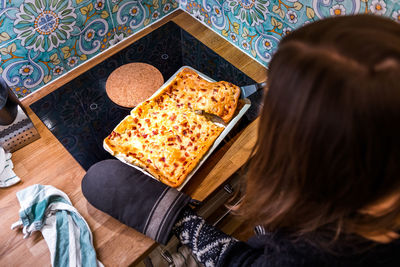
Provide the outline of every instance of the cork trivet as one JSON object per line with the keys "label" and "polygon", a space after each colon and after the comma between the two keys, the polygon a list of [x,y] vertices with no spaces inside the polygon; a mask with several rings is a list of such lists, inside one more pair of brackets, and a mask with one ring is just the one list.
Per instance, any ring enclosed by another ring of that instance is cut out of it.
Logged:
{"label": "cork trivet", "polygon": [[132,108],[149,98],[157,89],[159,89],[164,82],[163,76],[159,70],[151,65],[144,63],[129,63],[121,66],[112,72],[108,78],[106,84],[106,90],[107,94],[112,101],[120,106]]}

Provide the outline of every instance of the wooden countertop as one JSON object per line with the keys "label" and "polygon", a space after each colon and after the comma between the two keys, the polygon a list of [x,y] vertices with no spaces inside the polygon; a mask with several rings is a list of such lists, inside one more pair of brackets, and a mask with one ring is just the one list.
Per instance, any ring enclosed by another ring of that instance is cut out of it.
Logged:
{"label": "wooden countertop", "polygon": [[[40,139],[14,153],[12,157],[15,172],[23,180],[18,184],[9,188],[0,188],[0,251],[0,266],[30,266],[33,262],[38,266],[51,266],[48,247],[39,231],[25,240],[20,230],[10,230],[10,225],[19,219],[18,211],[20,207],[16,197],[16,192],[34,184],[52,185],[68,194],[73,204],[88,223],[93,233],[95,247],[98,259],[106,266],[127,266],[139,262],[156,246],[155,242],[91,206],[82,195],[80,184],[85,171],[74,159],[31,110],[27,108],[29,116],[41,135]],[[187,14],[181,11],[177,11],[149,28],[110,49],[106,55],[102,55],[70,72],[62,79],[46,87],[22,101],[25,107],[56,89],[85,71],[158,27],[171,20],[196,37],[259,83],[265,79],[265,68],[237,49]],[[222,184],[237,170],[242,166],[250,153],[256,139],[258,120],[256,120],[237,136],[208,159],[205,164],[183,190],[197,200],[203,200]]]}

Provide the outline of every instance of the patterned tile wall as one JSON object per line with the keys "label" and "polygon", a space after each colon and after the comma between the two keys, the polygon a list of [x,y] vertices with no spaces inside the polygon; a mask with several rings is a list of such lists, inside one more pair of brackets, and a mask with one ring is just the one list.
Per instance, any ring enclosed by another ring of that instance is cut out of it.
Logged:
{"label": "patterned tile wall", "polygon": [[371,13],[389,17],[400,23],[400,0],[228,0],[224,1],[218,0],[180,0],[180,7],[242,50],[262,64],[267,66],[281,38],[292,30],[310,22],[331,16],[335,16],[362,13]]}
{"label": "patterned tile wall", "polygon": [[124,0],[0,0],[0,73],[20,99],[93,57],[123,39],[135,33],[179,8],[178,0],[147,0],[142,1]]}
{"label": "patterned tile wall", "polygon": [[305,24],[325,17],[361,13],[372,13],[389,17],[400,22],[400,4],[398,0],[225,0],[146,0],[142,1],[128,0],[0,0],[0,74],[11,86],[19,98],[24,97],[127,37],[135,33],[179,8],[184,10],[212,29],[263,65],[267,66],[281,38],[290,31]]}

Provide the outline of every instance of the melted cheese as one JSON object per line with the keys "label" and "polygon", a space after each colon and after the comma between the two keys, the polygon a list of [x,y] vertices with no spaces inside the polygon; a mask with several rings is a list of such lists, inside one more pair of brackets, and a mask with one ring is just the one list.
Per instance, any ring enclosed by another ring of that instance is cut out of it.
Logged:
{"label": "melted cheese", "polygon": [[240,90],[237,86],[224,82],[211,83],[201,78],[194,71],[184,68],[166,88],[150,99],[140,104],[131,111],[131,115],[124,119],[104,141],[113,154],[124,158],[129,162],[145,169],[154,176],[163,182],[173,187],[179,186],[198,163],[224,128],[216,125],[205,117],[195,114],[194,110],[202,110],[217,115],[227,122],[231,119],[237,106]]}
{"label": "melted cheese", "polygon": [[116,155],[122,156],[132,163],[144,168],[156,177],[165,182],[171,186],[179,186],[190,172],[198,163],[224,128],[216,125],[202,116],[196,114],[186,106],[182,106],[166,94],[162,94],[137,106],[125,120],[120,123],[118,127],[104,141]]}
{"label": "melted cheese", "polygon": [[167,93],[179,103],[182,103],[195,110],[203,110],[208,113],[216,115],[222,118],[227,123],[232,118],[237,107],[238,101],[240,94],[240,88],[230,83],[224,81],[212,83],[203,79],[195,72],[189,69],[183,69],[171,84],[166,90]]}

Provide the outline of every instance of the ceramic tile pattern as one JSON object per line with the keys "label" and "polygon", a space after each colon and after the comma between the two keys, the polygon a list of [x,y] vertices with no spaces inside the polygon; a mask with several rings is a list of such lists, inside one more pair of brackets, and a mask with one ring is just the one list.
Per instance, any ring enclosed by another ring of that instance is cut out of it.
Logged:
{"label": "ceramic tile pattern", "polygon": [[[254,81],[192,36],[173,23],[170,22],[142,38],[53,92],[39,100],[30,106],[36,114],[86,171],[93,164],[103,159],[112,158],[102,147],[103,140],[124,117],[129,114],[130,109],[120,107],[112,102],[106,95],[105,86],[107,78],[113,70],[122,65],[132,62],[144,62],[153,65],[163,74],[164,80],[168,79],[181,67],[186,64],[193,66],[210,77],[217,80],[228,80],[240,85],[254,84]],[[252,108],[241,121],[237,128],[233,131],[233,135],[255,118],[255,109],[259,104],[262,98],[254,94],[251,99],[252,103]],[[194,51],[191,57],[186,56],[189,51]],[[225,71],[220,71],[222,66]]]}
{"label": "ceramic tile pattern", "polygon": [[177,9],[180,5],[174,0],[151,0],[145,1],[119,0],[0,0],[0,73],[20,99],[29,94],[81,64],[130,35],[135,33]]}
{"label": "ceramic tile pattern", "polygon": [[289,32],[307,23],[330,16],[364,13],[370,13],[386,16],[400,23],[400,3],[396,0],[225,0],[146,0],[142,1],[122,0],[0,0],[0,73],[19,97],[24,97],[127,37],[137,32],[179,8],[183,9],[263,65],[267,66],[281,38]]}
{"label": "ceramic tile pattern", "polygon": [[267,66],[281,38],[289,32],[307,23],[327,17],[363,13],[370,13],[389,17],[400,23],[400,4],[398,0],[228,0],[224,1],[218,0],[180,0],[180,7],[242,50],[262,64]]}

